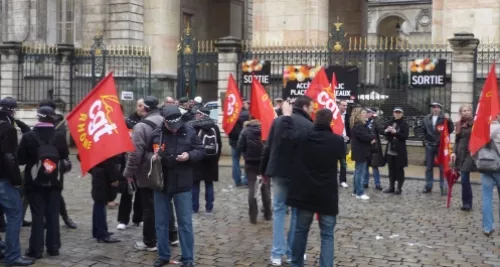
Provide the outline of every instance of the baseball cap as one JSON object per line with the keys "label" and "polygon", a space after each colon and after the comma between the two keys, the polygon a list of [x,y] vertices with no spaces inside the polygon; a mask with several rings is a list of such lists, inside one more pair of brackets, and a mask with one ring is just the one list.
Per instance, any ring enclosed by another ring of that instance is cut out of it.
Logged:
{"label": "baseball cap", "polygon": [[155,109],[157,108],[159,103],[156,97],[152,96],[146,96],[144,99],[144,106],[149,109]]}
{"label": "baseball cap", "polygon": [[161,114],[169,129],[178,129],[182,126],[183,122],[182,119],[182,115],[177,105],[168,104],[163,107]]}

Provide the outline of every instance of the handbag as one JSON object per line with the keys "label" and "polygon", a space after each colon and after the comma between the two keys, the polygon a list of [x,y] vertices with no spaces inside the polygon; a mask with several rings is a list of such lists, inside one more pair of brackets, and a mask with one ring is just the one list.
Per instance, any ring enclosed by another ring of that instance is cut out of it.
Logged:
{"label": "handbag", "polygon": [[[148,173],[148,177],[149,183],[150,188],[157,191],[162,191],[164,187],[164,178],[162,165],[161,161],[161,157],[162,156],[158,155],[155,160],[155,157],[151,157],[150,165],[150,169]],[[160,136],[160,148],[161,150],[163,139],[163,134],[161,131]]]}
{"label": "handbag", "polygon": [[[500,172],[500,155],[495,144],[492,139],[487,145],[479,150],[477,154],[473,156],[474,160],[477,170],[481,173],[493,173]],[[498,134],[499,131],[497,131],[492,135]]]}

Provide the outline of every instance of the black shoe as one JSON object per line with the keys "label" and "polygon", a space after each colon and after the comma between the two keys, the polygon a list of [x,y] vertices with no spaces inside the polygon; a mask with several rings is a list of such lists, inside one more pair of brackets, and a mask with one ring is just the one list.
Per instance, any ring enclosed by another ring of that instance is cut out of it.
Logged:
{"label": "black shoe", "polygon": [[169,264],[169,261],[159,258],[157,259],[156,259],[154,263],[154,267],[162,267]]}
{"label": "black shoe", "polygon": [[270,214],[266,214],[265,213],[264,218],[266,221],[271,221],[272,219],[272,215]]}
{"label": "black shoe", "polygon": [[22,227],[30,227],[32,224],[33,223],[23,220]]}
{"label": "black shoe", "polygon": [[54,250],[50,251],[47,251],[47,253],[48,255],[53,257],[58,256],[60,255],[59,250]]}
{"label": "black shoe", "polygon": [[394,193],[396,195],[401,195],[402,192],[400,188],[397,188]]}
{"label": "black shoe", "polygon": [[460,210],[463,211],[467,211],[467,212],[472,210],[472,208],[468,206],[463,206],[463,208],[462,206]]}
{"label": "black shoe", "polygon": [[32,259],[41,259],[43,255],[41,254],[37,254],[29,250],[28,249],[25,253],[25,256]]}
{"label": "black shoe", "polygon": [[425,189],[421,192],[425,194],[430,193],[432,192],[432,188],[423,188]]}
{"label": "black shoe", "polygon": [[383,193],[394,193],[395,191],[393,187],[391,187],[383,191]]}
{"label": "black shoe", "polygon": [[119,240],[114,238],[107,236],[109,237],[97,239],[98,243],[109,243],[107,244],[114,243],[122,242]]}
{"label": "black shoe", "polygon": [[29,266],[34,264],[35,262],[35,261],[30,259],[26,259],[21,257],[22,258],[19,258],[15,261],[14,262],[9,264],[5,264],[5,266]]}
{"label": "black shoe", "polygon": [[384,189],[380,186],[381,185],[375,187],[375,189],[379,191],[382,191]]}
{"label": "black shoe", "polygon": [[71,229],[77,229],[77,225],[68,217],[64,218],[63,219],[63,220],[66,226]]}
{"label": "black shoe", "polygon": [[194,264],[192,263],[185,263],[180,266],[182,267],[194,267]]}
{"label": "black shoe", "polygon": [[370,185],[366,184],[362,186],[366,189],[370,187],[368,186]]}
{"label": "black shoe", "polygon": [[447,194],[447,189],[444,187],[440,187],[441,196],[446,196]]}
{"label": "black shoe", "polygon": [[494,231],[495,230],[492,230],[488,232],[486,231],[482,232],[488,237],[492,236],[491,235]]}
{"label": "black shoe", "polygon": [[257,220],[256,219],[252,219],[251,217],[250,222],[252,224],[257,224]]}

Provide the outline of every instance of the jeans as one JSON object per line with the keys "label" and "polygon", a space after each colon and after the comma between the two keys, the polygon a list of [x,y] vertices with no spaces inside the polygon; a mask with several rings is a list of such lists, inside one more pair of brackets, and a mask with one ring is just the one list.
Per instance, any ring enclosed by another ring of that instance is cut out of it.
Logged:
{"label": "jeans", "polygon": [[461,176],[462,194],[462,206],[465,208],[472,208],[473,199],[472,186],[471,188],[470,177],[470,172],[461,172]]}
{"label": "jeans", "polygon": [[[347,168],[346,155],[343,155],[339,162],[340,162],[340,168],[339,179],[339,183],[346,182],[346,174]],[[344,146],[346,153],[347,151],[347,143],[344,142]]]}
{"label": "jeans", "polygon": [[[425,174],[426,182],[426,187],[427,189],[431,189],[433,188],[434,178],[434,173],[433,171],[435,162],[435,158],[437,154],[439,148],[431,146],[426,146],[425,149],[425,154],[426,170]],[[442,188],[446,187],[445,186],[443,175],[443,171],[442,166],[439,166],[440,174],[440,179],[439,181],[441,189]]]}
{"label": "jeans", "polygon": [[5,248],[5,257],[2,263],[8,264],[12,263],[21,257],[19,236],[22,223],[22,205],[21,196],[19,190],[13,186],[6,180],[0,180],[0,206],[2,206],[6,219]]}
{"label": "jeans", "polygon": [[[136,190],[134,194],[129,194],[128,190],[128,184],[126,184],[127,188],[122,190],[119,208],[118,213],[118,222],[123,224],[128,225],[130,219],[130,215],[133,208],[133,212],[132,221],[133,223],[138,224],[143,221],[143,210],[141,201],[140,190]],[[134,197],[135,194],[135,199]]]}
{"label": "jeans", "polygon": [[240,151],[236,148],[232,146],[231,145],[232,165],[232,176],[236,186],[245,185],[247,184],[247,180],[246,175],[242,178],[240,162],[241,155]]}
{"label": "jeans", "polygon": [[61,190],[41,188],[33,191],[26,192],[26,196],[28,200],[32,216],[31,234],[29,241],[29,250],[30,254],[37,255],[43,254],[44,240],[44,232],[46,232],[45,244],[48,251],[53,252],[59,251],[61,244],[59,219],[60,211]]}
{"label": "jeans", "polygon": [[500,173],[481,173],[480,175],[482,183],[482,207],[483,227],[483,231],[487,232],[491,232],[494,228],[493,202],[493,189],[495,185],[497,188],[497,192],[500,198]]}
{"label": "jeans", "polygon": [[94,202],[93,208],[92,225],[92,229],[93,237],[97,239],[101,239],[106,238],[110,235],[109,234],[107,223],[107,213],[106,209],[107,203],[104,203]]}
{"label": "jeans", "polygon": [[[211,212],[213,210],[214,196],[214,185],[212,181],[204,181],[205,187],[205,208],[207,212]],[[193,205],[192,206],[193,212],[198,212],[199,210],[199,199],[200,187],[201,181],[194,181],[193,183],[192,196],[192,201]]]}
{"label": "jeans", "polygon": [[[312,221],[313,221],[315,212],[299,209],[297,211],[297,222],[294,241],[292,251],[292,258],[291,267],[304,267],[304,255],[306,250],[308,235]],[[336,223],[336,216],[330,215],[319,215],[319,224],[321,240],[321,246],[319,264],[320,267],[334,267],[334,230]]]}
{"label": "jeans", "polygon": [[[258,206],[255,189],[255,185],[257,181],[257,177],[259,170],[259,165],[245,164],[245,170],[247,174],[248,180],[248,194],[249,216],[251,222],[256,222],[258,214]],[[266,219],[271,219],[271,207],[270,184],[268,183],[266,184],[262,184],[260,192],[261,196],[262,203],[264,211],[264,215]]]}
{"label": "jeans", "polygon": [[364,194],[363,179],[367,170],[368,164],[367,162],[355,162],[355,167],[353,183],[353,192],[356,196],[360,196]]}
{"label": "jeans", "polygon": [[192,219],[192,196],[190,191],[186,192],[171,194],[166,194],[162,192],[154,191],[155,224],[158,246],[158,257],[169,262],[171,255],[169,244],[170,205],[169,203],[173,200],[177,217],[178,229],[181,252],[181,261],[183,264],[194,263],[194,237]]}
{"label": "jeans", "polygon": [[[377,167],[372,167],[372,169],[374,181],[375,186],[378,187],[381,185],[380,182],[380,175],[379,168]],[[363,177],[363,185],[368,185],[369,183],[369,168],[370,168],[367,163],[367,166],[366,171]]]}
{"label": "jeans", "polygon": [[288,195],[288,178],[274,177],[272,178],[273,210],[274,215],[273,220],[273,238],[271,255],[272,259],[279,259],[286,254],[289,260],[292,255],[291,250],[295,232],[297,211],[294,207],[292,210],[290,224],[287,240],[285,240],[285,222],[286,212],[288,208],[285,203]]}

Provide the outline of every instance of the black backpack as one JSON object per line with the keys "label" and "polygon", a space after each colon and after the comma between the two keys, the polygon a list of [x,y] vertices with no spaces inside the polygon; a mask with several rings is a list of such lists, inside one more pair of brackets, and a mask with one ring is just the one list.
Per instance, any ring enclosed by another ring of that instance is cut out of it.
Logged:
{"label": "black backpack", "polygon": [[42,186],[47,186],[47,187],[56,185],[58,184],[60,158],[58,149],[55,145],[56,139],[57,138],[55,133],[49,140],[47,143],[43,142],[40,138],[38,134],[35,133],[33,136],[39,145],[37,152],[37,163],[31,168],[31,172],[32,176],[34,182]]}
{"label": "black backpack", "polygon": [[212,128],[209,129],[211,130],[205,130],[201,129],[198,134],[199,138],[200,138],[204,148],[205,152],[205,156],[211,157],[219,155],[218,154],[220,149],[218,144],[217,135],[216,131]]}

